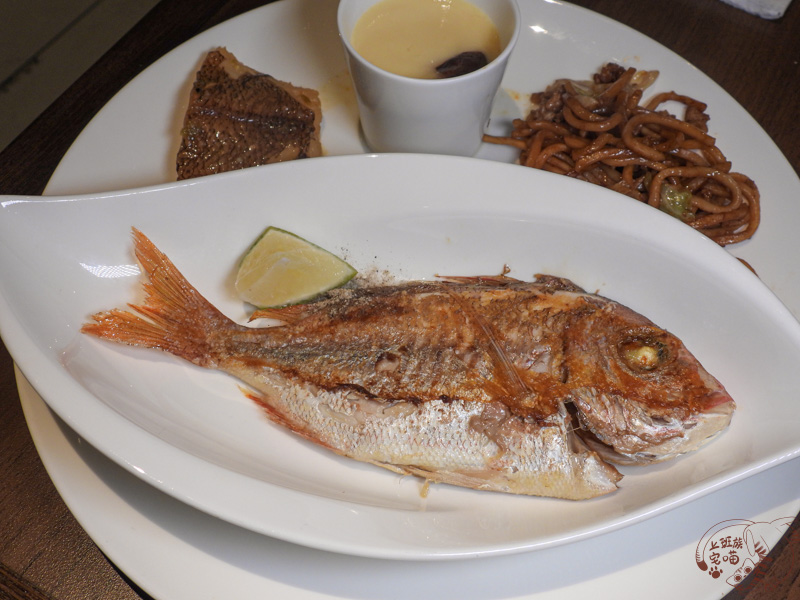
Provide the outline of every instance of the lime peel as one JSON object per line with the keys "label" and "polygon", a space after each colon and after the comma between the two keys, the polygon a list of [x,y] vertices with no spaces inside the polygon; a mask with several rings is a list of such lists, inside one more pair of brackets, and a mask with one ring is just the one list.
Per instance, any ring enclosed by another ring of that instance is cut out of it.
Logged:
{"label": "lime peel", "polygon": [[269,227],[246,253],[239,267],[235,283],[235,287],[241,299],[259,308],[272,308],[307,302],[330,290],[343,285],[355,276],[357,271],[345,261],[328,251],[291,232],[275,227]]}

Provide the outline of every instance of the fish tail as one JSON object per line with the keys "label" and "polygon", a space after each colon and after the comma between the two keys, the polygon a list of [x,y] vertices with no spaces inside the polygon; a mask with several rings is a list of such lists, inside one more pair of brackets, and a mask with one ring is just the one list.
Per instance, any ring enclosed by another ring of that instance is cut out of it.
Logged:
{"label": "fish tail", "polygon": [[129,345],[163,350],[202,366],[214,368],[216,361],[219,333],[239,326],[224,315],[202,296],[184,277],[175,266],[142,232],[133,228],[135,253],[149,281],[143,285],[146,294],[144,305],[129,304],[130,311],[116,309],[95,314],[90,322],[83,325],[81,332],[108,340]]}

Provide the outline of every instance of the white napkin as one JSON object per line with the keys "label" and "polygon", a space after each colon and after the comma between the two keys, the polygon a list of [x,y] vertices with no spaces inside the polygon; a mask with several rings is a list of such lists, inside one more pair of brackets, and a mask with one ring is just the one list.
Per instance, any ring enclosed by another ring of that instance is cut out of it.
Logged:
{"label": "white napkin", "polygon": [[722,0],[726,3],[765,19],[776,19],[781,18],[792,0]]}

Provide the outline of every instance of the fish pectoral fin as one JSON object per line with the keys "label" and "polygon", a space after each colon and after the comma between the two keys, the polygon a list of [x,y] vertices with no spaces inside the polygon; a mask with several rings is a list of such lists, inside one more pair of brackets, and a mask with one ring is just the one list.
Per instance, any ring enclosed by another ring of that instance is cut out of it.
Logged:
{"label": "fish pectoral fin", "polygon": [[531,391],[526,385],[517,369],[504,350],[500,342],[499,335],[493,326],[482,315],[466,302],[456,293],[451,290],[447,290],[449,295],[465,314],[468,320],[472,322],[482,334],[482,348],[487,354],[493,366],[493,372],[491,386],[502,392],[490,392],[491,396],[501,399],[505,397],[514,398],[529,396]]}
{"label": "fish pectoral fin", "polygon": [[253,390],[239,386],[241,390],[247,398],[254,402],[264,413],[270,421],[315,444],[338,453],[337,449],[324,441],[304,423],[292,418],[277,408],[275,403],[267,393],[254,392]]}

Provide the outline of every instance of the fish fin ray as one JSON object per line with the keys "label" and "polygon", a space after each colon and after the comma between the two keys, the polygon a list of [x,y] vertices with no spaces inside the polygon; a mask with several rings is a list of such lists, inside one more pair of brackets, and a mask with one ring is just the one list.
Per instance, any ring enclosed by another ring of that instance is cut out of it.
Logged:
{"label": "fish fin ray", "polygon": [[494,285],[503,286],[515,283],[520,283],[523,281],[509,276],[510,268],[505,264],[502,271],[499,275],[461,276],[452,276],[436,275],[437,278],[443,281],[451,283],[467,285]]}
{"label": "fish fin ray", "polygon": [[258,309],[251,314],[249,321],[265,318],[277,320],[289,325],[297,323],[307,316],[310,311],[308,305],[292,305],[284,307]]}
{"label": "fish fin ray", "polygon": [[201,295],[184,277],[171,261],[138,229],[132,228],[136,255],[148,280],[143,286],[146,301],[141,305],[128,304],[130,311],[118,309],[98,313],[92,316],[92,321],[83,325],[81,332],[104,339],[129,345],[163,350],[202,366],[211,366],[214,360],[213,339],[218,331],[239,326],[225,316]]}
{"label": "fish fin ray", "polygon": [[342,454],[338,449],[320,440],[319,436],[312,431],[306,426],[294,420],[289,418],[282,412],[275,407],[274,403],[270,402],[268,395],[257,394],[240,386],[240,388],[247,398],[253,401],[266,415],[269,420],[295,434],[317,445],[333,451],[338,454]]}
{"label": "fish fin ray", "polygon": [[501,347],[499,343],[497,334],[492,326],[484,317],[474,310],[457,294],[448,290],[451,296],[471,319],[478,325],[488,343],[486,350],[497,368],[498,379],[502,382],[500,388],[506,391],[509,397],[501,398],[502,394],[497,394],[497,399],[506,404],[510,403],[516,406],[521,406],[527,398],[531,396],[531,391],[522,378],[516,368]]}

